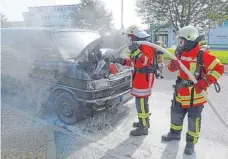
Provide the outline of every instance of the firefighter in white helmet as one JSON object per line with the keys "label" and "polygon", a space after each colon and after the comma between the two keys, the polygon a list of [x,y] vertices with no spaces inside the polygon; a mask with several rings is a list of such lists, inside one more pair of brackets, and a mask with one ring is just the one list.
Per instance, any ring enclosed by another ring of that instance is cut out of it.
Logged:
{"label": "firefighter in white helmet", "polygon": [[186,135],[186,146],[184,151],[186,155],[191,155],[194,151],[194,146],[198,141],[201,125],[201,114],[203,110],[206,100],[202,94],[201,95],[202,90],[206,90],[211,84],[215,84],[224,72],[224,67],[222,63],[212,54],[207,50],[202,50],[199,42],[201,41],[201,36],[199,36],[198,30],[192,26],[187,26],[179,29],[179,38],[180,42],[176,54],[177,57],[190,72],[194,75],[198,82],[197,85],[193,83],[188,76],[180,67],[178,62],[174,60],[169,61],[168,65],[168,69],[172,72],[179,71],[178,77],[176,81],[174,97],[172,101],[171,110],[171,121],[170,132],[167,134],[162,136],[162,141],[181,140],[181,132],[183,128],[183,122],[186,115],[188,112],[188,131]]}
{"label": "firefighter in white helmet", "polygon": [[[160,51],[158,51],[156,50],[157,61],[158,65],[159,76],[162,80],[164,77],[163,76],[163,72],[165,67],[164,60],[164,56],[163,58],[164,53]],[[163,45],[164,44],[160,41],[157,41],[154,43],[162,47]]]}
{"label": "firefighter in white helmet", "polygon": [[125,30],[124,34],[128,36],[129,40],[129,49],[130,53],[129,57],[125,58],[117,58],[112,60],[112,62],[116,62],[127,66],[133,66],[134,68],[133,74],[133,78],[131,94],[135,96],[136,102],[136,108],[137,112],[138,122],[133,123],[133,127],[136,127],[136,129],[131,131],[129,135],[136,136],[147,135],[148,133],[148,128],[150,127],[149,118],[150,114],[148,101],[151,94],[152,87],[154,82],[154,69],[152,66],[152,64],[154,60],[154,48],[150,47],[146,45],[139,45],[134,41],[147,41],[150,36],[149,34],[148,34],[144,31],[140,29],[135,25],[131,26]]}

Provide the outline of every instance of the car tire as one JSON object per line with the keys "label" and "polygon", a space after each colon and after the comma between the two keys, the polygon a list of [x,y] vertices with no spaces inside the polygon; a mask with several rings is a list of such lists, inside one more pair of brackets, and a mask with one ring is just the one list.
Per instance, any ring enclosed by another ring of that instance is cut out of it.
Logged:
{"label": "car tire", "polygon": [[79,121],[83,119],[84,115],[84,113],[82,109],[80,109],[79,103],[78,103],[76,98],[71,94],[67,92],[62,92],[64,93],[59,94],[55,101],[56,111],[58,117],[64,124],[71,125],[75,124]]}

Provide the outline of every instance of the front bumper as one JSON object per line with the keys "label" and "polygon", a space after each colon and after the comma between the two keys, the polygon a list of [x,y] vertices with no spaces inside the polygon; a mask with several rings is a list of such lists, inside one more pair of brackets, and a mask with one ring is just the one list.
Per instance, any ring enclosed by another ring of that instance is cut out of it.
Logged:
{"label": "front bumper", "polygon": [[131,94],[131,90],[128,90],[124,92],[116,95],[107,97],[94,100],[84,100],[83,102],[87,109],[94,110],[100,110],[108,108],[115,106],[123,105],[125,103],[132,99],[134,97]]}

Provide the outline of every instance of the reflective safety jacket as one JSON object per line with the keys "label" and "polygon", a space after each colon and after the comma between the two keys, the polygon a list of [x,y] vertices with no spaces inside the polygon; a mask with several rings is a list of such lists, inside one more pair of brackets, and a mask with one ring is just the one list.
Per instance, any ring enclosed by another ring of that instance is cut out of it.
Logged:
{"label": "reflective safety jacket", "polygon": [[142,73],[140,70],[140,69],[151,68],[152,65],[154,60],[154,48],[150,47],[146,45],[141,45],[139,50],[136,51],[130,55],[130,58],[126,58],[125,65],[128,66],[132,66],[136,69],[133,72],[133,77],[131,94],[134,96],[139,97],[147,97],[151,95],[151,92],[154,81],[154,73]]}
{"label": "reflective safety jacket", "polygon": [[[211,82],[207,82],[208,86],[213,83],[216,83],[219,78],[221,77],[224,72],[224,65],[212,54],[207,50],[208,51],[204,51],[203,56],[203,63],[205,71],[205,73],[201,75],[201,78],[206,80],[205,81],[209,81]],[[188,108],[190,105],[191,97],[191,93],[194,93],[192,106],[198,106],[202,105],[207,102],[206,101],[203,96],[202,94],[197,94],[195,90],[191,92],[193,85],[192,86],[180,88],[177,91],[176,97],[176,101],[181,103],[183,108]],[[197,56],[200,50],[200,44],[193,49],[188,52],[182,52],[181,57],[177,57],[189,71],[198,79],[196,72],[197,72],[198,68],[197,60]],[[178,74],[179,78],[183,80],[183,81],[187,81],[191,79],[188,76],[184,71],[180,69]],[[168,64],[168,68],[172,73],[176,70],[172,70],[170,66],[171,61],[170,60]]]}

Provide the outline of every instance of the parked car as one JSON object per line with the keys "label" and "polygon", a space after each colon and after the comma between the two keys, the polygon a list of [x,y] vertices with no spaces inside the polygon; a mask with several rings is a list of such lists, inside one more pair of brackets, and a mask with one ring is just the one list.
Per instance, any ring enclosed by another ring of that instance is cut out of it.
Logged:
{"label": "parked car", "polygon": [[[35,101],[39,99],[39,103],[51,103],[55,106],[57,115],[62,122],[66,124],[74,124],[83,119],[85,116],[90,115],[100,110],[115,106],[122,105],[132,99],[130,93],[132,73],[129,67],[118,65],[119,71],[116,75],[109,72],[110,62],[104,61],[104,58],[110,58],[121,55],[114,51],[121,45],[115,46],[117,38],[102,37],[96,32],[85,30],[80,30],[76,29],[72,30],[50,29],[42,28],[9,28],[7,29],[1,29],[2,37],[2,87],[6,87],[15,90],[20,90],[19,93],[26,92],[26,96]],[[40,97],[39,93],[44,94]]]}

